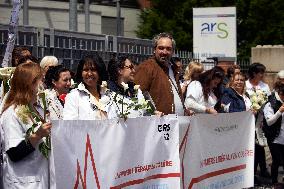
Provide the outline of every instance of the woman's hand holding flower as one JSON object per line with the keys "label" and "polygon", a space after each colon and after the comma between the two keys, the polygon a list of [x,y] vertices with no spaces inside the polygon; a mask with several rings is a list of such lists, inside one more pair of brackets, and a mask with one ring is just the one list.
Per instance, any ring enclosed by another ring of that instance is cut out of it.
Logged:
{"label": "woman's hand holding flower", "polygon": [[44,137],[46,137],[50,135],[51,130],[52,126],[51,122],[47,122],[46,124],[45,122],[42,126],[41,125],[38,129],[34,134],[30,135],[30,137],[28,138],[30,142],[33,146],[34,147],[36,147],[37,143]]}

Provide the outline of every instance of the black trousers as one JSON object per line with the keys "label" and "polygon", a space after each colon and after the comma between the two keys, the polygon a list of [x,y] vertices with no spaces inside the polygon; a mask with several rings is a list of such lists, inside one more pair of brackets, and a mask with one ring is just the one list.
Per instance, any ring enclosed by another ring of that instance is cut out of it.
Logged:
{"label": "black trousers", "polygon": [[273,143],[269,144],[270,152],[271,152],[272,160],[271,173],[272,183],[276,183],[278,182],[277,177],[278,179],[278,171],[280,164],[281,166],[283,165],[284,151],[284,145],[280,144]]}
{"label": "black trousers", "polygon": [[257,144],[255,144],[255,158],[254,169],[255,173],[256,173],[258,165],[259,165],[261,174],[265,174],[263,173],[267,172],[266,163],[265,152],[264,147],[261,146]]}

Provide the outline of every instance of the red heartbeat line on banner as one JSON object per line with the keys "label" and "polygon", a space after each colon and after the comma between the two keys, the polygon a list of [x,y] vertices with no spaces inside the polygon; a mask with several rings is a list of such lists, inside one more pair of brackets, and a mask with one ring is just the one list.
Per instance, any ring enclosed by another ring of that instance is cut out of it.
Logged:
{"label": "red heartbeat line on banner", "polygon": [[196,178],[193,178],[190,183],[188,189],[192,189],[193,185],[206,179],[209,178],[232,172],[241,170],[246,168],[246,164],[242,164],[242,165],[232,167],[216,171],[205,174],[200,176]]}
{"label": "red heartbeat line on banner", "polygon": [[160,179],[167,178],[176,178],[180,177],[180,173],[168,173],[164,174],[160,174],[152,175],[142,179],[132,180],[125,183],[121,184],[117,186],[110,187],[110,189],[119,189],[127,187],[138,184],[140,184],[149,180],[159,179],[160,177]]}
{"label": "red heartbeat line on banner", "polygon": [[186,132],[183,138],[179,148],[179,149],[180,154],[183,147],[184,144],[186,143],[188,135],[190,125],[188,125]]}
{"label": "red heartbeat line on banner", "polygon": [[83,188],[83,189],[87,189],[86,180],[88,163],[87,163],[89,152],[90,154],[90,155],[93,171],[96,182],[97,188],[100,189],[100,185],[97,174],[94,158],[92,150],[92,147],[90,142],[90,138],[88,134],[87,135],[86,147],[85,154],[84,171],[84,177],[82,177],[82,175],[79,161],[77,160],[77,170],[76,181],[74,187],[74,189],[78,189],[79,184],[80,180]]}

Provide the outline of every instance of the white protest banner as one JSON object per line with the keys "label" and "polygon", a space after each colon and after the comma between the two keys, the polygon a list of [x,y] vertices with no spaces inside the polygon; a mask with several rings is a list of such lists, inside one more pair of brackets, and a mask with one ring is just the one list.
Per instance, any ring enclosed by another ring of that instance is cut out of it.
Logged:
{"label": "white protest banner", "polygon": [[202,61],[209,57],[236,57],[236,11],[236,7],[215,7],[213,8],[193,8],[193,51],[196,57],[199,57]]}
{"label": "white protest banner", "polygon": [[78,189],[97,188],[106,189],[127,188],[150,189],[154,188],[167,189],[180,189],[180,166],[178,146],[179,146],[179,129],[177,117],[166,116],[162,118],[154,117],[148,117],[129,119],[125,122],[121,120],[89,121],[56,121],[53,123],[52,136],[53,155],[56,185],[56,189]]}
{"label": "white protest banner", "polygon": [[193,189],[191,188],[205,189],[218,188],[216,189],[229,188],[247,188],[253,186],[254,160],[254,116],[249,112],[239,112],[237,113],[210,115],[202,114],[194,116],[190,119],[190,126],[184,125],[186,128],[181,136],[181,162],[182,182],[183,188]]}

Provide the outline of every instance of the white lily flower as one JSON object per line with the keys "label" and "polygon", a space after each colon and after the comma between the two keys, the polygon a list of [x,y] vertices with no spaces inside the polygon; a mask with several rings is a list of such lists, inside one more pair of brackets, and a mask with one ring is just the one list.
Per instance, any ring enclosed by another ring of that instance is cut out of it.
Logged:
{"label": "white lily flower", "polygon": [[38,90],[37,95],[39,95],[45,93],[45,89],[43,85],[44,84],[39,84],[38,86]]}
{"label": "white lily flower", "polygon": [[128,84],[127,84],[124,82],[123,82],[120,84],[124,87],[123,88],[125,92],[129,87]]}
{"label": "white lily flower", "polygon": [[71,80],[71,84],[70,88],[75,88],[76,83],[75,82],[72,78]]}
{"label": "white lily flower", "polygon": [[135,85],[134,88],[134,90],[138,90],[140,87],[140,85]]}
{"label": "white lily flower", "polygon": [[107,92],[108,88],[107,87],[107,82],[106,81],[102,81],[100,93],[103,95]]}
{"label": "white lily flower", "polygon": [[102,81],[101,87],[104,88],[108,87],[107,86],[107,82],[106,81]]}

